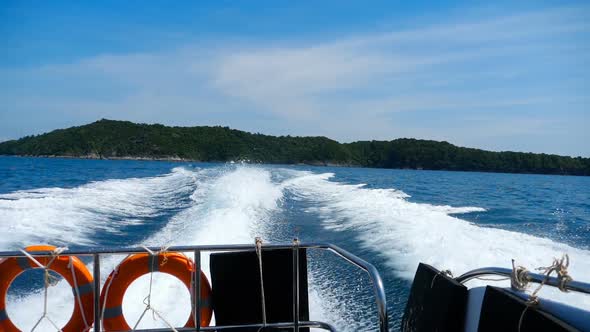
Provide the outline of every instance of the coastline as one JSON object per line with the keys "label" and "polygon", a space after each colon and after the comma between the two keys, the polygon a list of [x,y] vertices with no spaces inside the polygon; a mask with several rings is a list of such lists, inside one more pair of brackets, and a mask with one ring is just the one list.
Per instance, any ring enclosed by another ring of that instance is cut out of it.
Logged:
{"label": "coastline", "polygon": [[56,130],[43,134],[0,143],[0,154],[30,157],[92,159],[184,162],[207,162],[218,163],[233,162],[257,164],[322,166],[455,171],[494,173],[574,175],[590,176],[590,158],[564,156],[542,153],[503,151],[492,151],[456,146],[448,142],[407,138],[400,138],[389,141],[361,141],[342,143],[323,136],[300,137],[262,135],[219,126],[172,127],[103,119],[86,125]]}
{"label": "coastline", "polygon": [[368,168],[377,168],[375,167],[367,167],[351,164],[343,164],[317,161],[298,163],[289,163],[265,161],[237,160],[203,160],[183,158],[177,156],[163,157],[124,156],[114,156],[106,157],[94,154],[76,156],[68,155],[4,155],[0,154],[0,157],[32,158],[44,158],[67,159],[94,160],[121,160],[144,161],[180,162],[218,163],[243,163],[250,164],[289,165],[309,166],[330,167],[345,167]]}
{"label": "coastline", "polygon": [[528,175],[566,176],[577,177],[587,177],[590,175],[584,175],[561,173],[543,173],[521,172],[503,172],[495,171],[473,170],[434,169],[424,168],[394,168],[372,167],[350,164],[341,164],[325,162],[291,163],[253,161],[249,160],[231,160],[227,161],[215,160],[209,160],[205,161],[195,159],[181,158],[177,156],[169,157],[151,157],[129,156],[119,156],[105,157],[94,154],[77,156],[67,155],[6,155],[0,154],[0,157],[29,158],[75,159],[84,160],[119,160],[142,161],[177,162],[217,163],[239,163],[256,165],[258,164],[300,166],[331,167],[353,168],[372,169],[387,169],[404,170],[440,172],[457,172],[501,174]]}

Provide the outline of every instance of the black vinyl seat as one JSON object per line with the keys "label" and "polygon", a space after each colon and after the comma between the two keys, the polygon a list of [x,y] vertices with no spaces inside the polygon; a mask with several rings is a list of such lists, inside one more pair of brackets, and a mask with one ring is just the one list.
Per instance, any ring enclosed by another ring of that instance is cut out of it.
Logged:
{"label": "black vinyl seat", "polygon": [[455,332],[463,330],[467,299],[468,288],[429,265],[420,263],[416,272],[402,321],[402,326],[401,330],[405,332],[429,332],[433,331],[444,332]]}
{"label": "black vinyl seat", "polygon": [[[240,252],[214,253],[210,257],[210,265],[212,288],[212,304],[217,325],[237,325],[263,323],[262,312],[259,265],[258,258],[254,251],[242,251]],[[262,252],[262,263],[267,322],[293,322],[293,249],[287,249],[283,250],[271,250]],[[307,262],[305,249],[299,249],[299,284],[300,320],[309,320],[308,288],[307,273]],[[255,332],[259,329],[239,328],[231,331],[250,332]],[[263,331],[283,331],[280,329],[266,329]],[[301,328],[300,331],[308,331],[309,329]],[[293,329],[283,329],[288,332]]]}
{"label": "black vinyl seat", "polygon": [[[508,289],[489,286],[484,288],[480,287],[470,290],[459,282],[428,265],[420,263],[416,272],[402,321],[401,331],[405,332],[450,331],[463,331],[468,327],[469,331],[488,332],[504,331],[509,332],[536,332],[543,331],[570,332],[575,331],[590,332],[590,318],[585,311],[575,308],[566,308],[562,305],[557,305],[554,309],[566,310],[570,317],[555,310],[547,310],[551,301],[541,299],[541,306],[528,306],[525,299]],[[469,320],[475,316],[474,324],[464,324]],[[468,305],[470,298],[478,300]],[[520,324],[520,320],[525,308],[526,311]],[[578,319],[572,321],[571,314]]]}
{"label": "black vinyl seat", "polygon": [[[527,307],[526,301],[508,290],[496,287],[488,286],[485,293],[480,314],[478,332],[502,331],[527,332],[550,331],[560,332],[563,331],[580,331],[552,314],[535,306],[531,306]],[[522,322],[519,330],[519,323],[522,315]],[[523,312],[526,308],[526,310],[523,317]]]}

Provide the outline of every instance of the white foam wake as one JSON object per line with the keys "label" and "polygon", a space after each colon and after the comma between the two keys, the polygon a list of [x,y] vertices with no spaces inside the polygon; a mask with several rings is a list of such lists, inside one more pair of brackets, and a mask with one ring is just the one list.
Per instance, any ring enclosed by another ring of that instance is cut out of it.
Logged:
{"label": "white foam wake", "polygon": [[51,243],[57,245],[66,245],[70,244],[83,245],[93,244],[92,235],[96,233],[117,235],[118,230],[125,225],[139,224],[144,219],[153,217],[163,209],[178,207],[179,203],[177,196],[194,190],[194,173],[181,168],[175,168],[172,172],[163,176],[144,178],[135,178],[94,182],[74,188],[44,188],[20,191],[0,195],[0,220],[2,221],[3,233],[11,236],[0,236],[0,250],[14,250],[35,243]]}
{"label": "white foam wake", "polygon": [[[544,238],[499,229],[480,227],[450,215],[454,213],[481,212],[486,210],[476,207],[467,207],[457,208],[408,202],[406,193],[391,189],[368,189],[361,186],[344,184],[330,181],[332,174],[308,174],[289,181],[288,186],[299,198],[311,200],[316,207],[309,209],[310,213],[318,214],[323,221],[326,228],[337,231],[353,230],[362,245],[385,256],[388,264],[395,273],[404,278],[412,278],[418,262],[425,262],[439,268],[450,269],[457,275],[472,269],[487,266],[511,267],[511,258],[515,259],[517,263],[531,268],[549,265],[553,257],[559,257],[564,252],[570,256],[572,263],[569,270],[574,277],[587,278],[590,274],[590,252],[576,248]],[[582,295],[562,294],[546,286],[546,295],[556,300],[590,309],[590,297]]]}
{"label": "white foam wake", "polygon": [[[264,235],[266,224],[274,212],[278,209],[282,194],[281,188],[272,182],[270,173],[264,169],[252,167],[222,168],[203,170],[196,173],[185,171],[193,174],[193,184],[196,188],[191,196],[193,204],[172,217],[165,227],[143,243],[128,244],[137,245],[166,246],[170,245],[251,243],[256,235]],[[191,308],[188,291],[176,278],[155,272],[152,296],[152,305],[164,314],[167,320],[175,326],[182,326],[186,322]],[[145,308],[143,301],[149,291],[148,276],[144,276],[132,284],[124,297],[123,310],[128,323],[133,326]],[[34,323],[30,319],[30,308],[43,302],[41,294],[34,294],[26,297],[10,299],[9,313],[25,330],[31,328]],[[65,324],[72,310],[71,291],[63,281],[53,289],[51,314],[61,325]],[[103,283],[107,275],[119,262],[123,257],[116,256],[103,259]],[[163,320],[154,320],[149,313],[137,328],[167,327]],[[203,270],[209,275],[209,256],[203,253],[202,260]],[[135,187],[120,190],[136,190]]]}
{"label": "white foam wake", "polygon": [[[182,168],[174,168],[171,173],[162,176],[100,181],[69,189],[57,188],[45,188],[22,191],[0,195],[0,220],[6,223],[10,236],[0,239],[0,249],[11,250],[38,243],[49,243],[54,245],[83,244],[93,244],[91,236],[95,233],[117,236],[119,227],[127,225],[139,224],[156,215],[163,209],[182,207],[177,197],[191,194],[194,189],[196,173]],[[43,293],[36,293],[25,296],[8,296],[7,310],[12,320],[23,330],[30,330],[41,315],[43,308]],[[70,286],[63,281],[49,288],[48,305],[48,314],[60,327],[66,324],[73,310],[74,301]],[[104,260],[103,279],[122,257],[108,259]],[[42,321],[37,330],[52,330],[49,321]]]}
{"label": "white foam wake", "polygon": [[[145,243],[149,245],[232,244],[252,243],[256,235],[267,239],[272,236],[276,213],[280,210],[284,186],[273,181],[271,171],[257,167],[237,166],[239,167],[214,170],[207,174],[201,173],[197,180],[197,188],[191,197],[194,201],[194,205],[173,217],[168,225]],[[189,295],[184,287],[176,279],[159,274],[155,280],[154,288],[167,290],[155,294],[154,302],[158,308],[167,314],[167,319],[176,326],[180,326],[185,322],[190,310]],[[129,321],[135,321],[140,315],[143,308],[142,300],[147,293],[149,285],[146,277],[140,282],[136,282],[128,289],[124,304],[124,313]],[[313,285],[310,294],[310,306],[312,318],[323,320],[330,309],[314,290]],[[167,327],[162,321],[155,321],[150,318],[139,325],[140,328]],[[202,253],[202,269],[210,281],[209,254]]]}
{"label": "white foam wake", "polygon": [[[116,236],[118,230],[111,216],[124,223],[138,222],[138,216],[144,221],[157,214],[164,208],[179,208],[179,212],[168,220],[165,227],[142,243],[126,243],[131,246],[144,244],[149,245],[251,243],[256,235],[269,238],[286,189],[292,192],[297,200],[310,201],[308,213],[319,216],[325,227],[336,232],[352,230],[358,240],[368,249],[382,253],[391,269],[400,277],[411,278],[419,261],[443,268],[449,268],[456,274],[481,266],[509,266],[512,257],[520,264],[532,267],[547,265],[552,257],[566,251],[572,259],[571,273],[574,277],[590,275],[590,253],[546,239],[498,229],[482,228],[452,216],[457,213],[484,212],[483,208],[440,206],[408,202],[406,193],[391,189],[369,189],[362,185],[351,185],[329,181],[333,174],[317,174],[288,170],[272,171],[260,167],[227,166],[196,171],[178,168],[168,175],[150,178],[102,181],[71,189],[52,188],[17,192],[0,196],[0,220],[14,221],[10,240],[0,239],[0,248],[9,249],[38,242],[63,243],[92,243],[91,232],[108,232]],[[336,323],[340,329],[350,330],[363,324],[341,320],[347,310],[357,309],[342,301],[338,294],[329,294],[334,285],[310,272],[310,318]],[[152,303],[176,326],[182,326],[190,313],[188,291],[174,278],[156,274]],[[9,300],[9,314],[24,330],[32,328],[31,309],[39,311],[42,302],[41,293]],[[62,282],[51,290],[51,315],[61,325],[65,324],[72,310],[73,300],[69,286]],[[143,300],[147,293],[148,284],[146,276],[128,289],[123,308],[129,323],[134,323],[144,309]],[[123,257],[107,257],[102,263],[103,280]],[[166,327],[162,321],[154,321],[150,314],[138,328]],[[584,307],[590,307],[588,299],[579,299],[567,294],[562,300]],[[208,255],[203,255],[202,266],[208,275]],[[191,197],[190,203],[181,203],[175,197]],[[562,294],[550,295],[558,301]]]}
{"label": "white foam wake", "polygon": [[[226,169],[212,179],[204,179],[198,183],[197,188],[192,196],[195,204],[172,218],[166,227],[155,236],[147,241],[150,245],[199,244],[237,244],[252,243],[254,238],[265,234],[265,228],[270,221],[272,216],[279,208],[279,203],[282,198],[282,189],[272,182],[270,172],[260,168],[240,166],[241,167]],[[158,308],[167,313],[170,321],[179,326],[185,323],[190,311],[189,297],[185,288],[172,278],[158,278],[157,289],[166,289],[165,295],[156,300]],[[131,322],[139,316],[143,308],[142,300],[148,290],[148,283],[144,282],[133,289],[129,289],[124,304],[125,315]],[[210,280],[208,253],[202,253],[202,269]],[[139,327],[165,327],[164,322],[148,319]],[[185,303],[180,304],[187,310],[178,310],[179,304],[178,299],[184,299]]]}

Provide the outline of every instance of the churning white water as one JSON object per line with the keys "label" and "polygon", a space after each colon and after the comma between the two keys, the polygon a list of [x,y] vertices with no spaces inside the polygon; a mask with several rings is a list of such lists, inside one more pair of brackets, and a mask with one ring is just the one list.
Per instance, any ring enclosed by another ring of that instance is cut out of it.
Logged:
{"label": "churning white water", "polygon": [[[566,252],[572,260],[570,271],[573,276],[590,276],[590,252],[540,237],[493,228],[480,227],[459,218],[456,214],[486,211],[479,207],[453,207],[410,202],[408,195],[396,189],[372,189],[362,185],[334,182],[331,173],[320,174],[289,169],[245,166],[221,166],[202,169],[178,167],[162,176],[93,182],[74,188],[45,188],[0,194],[0,218],[5,236],[0,238],[0,250],[11,250],[38,243],[62,245],[101,245],[101,238],[111,238],[126,246],[150,245],[155,246],[207,244],[252,243],[255,237],[272,238],[276,223],[287,199],[297,200],[302,206],[301,214],[331,233],[352,232],[365,249],[385,258],[386,265],[380,269],[383,274],[393,273],[400,278],[411,279],[419,261],[454,271],[455,275],[482,266],[509,266],[513,257],[519,264],[534,267],[547,265],[552,257]],[[310,275],[311,318],[329,321],[344,330],[358,329],[346,314],[356,303],[339,303],[339,297],[330,293],[330,281],[312,271]],[[190,310],[188,291],[177,279],[157,273],[154,279],[152,303],[173,325],[180,326],[186,322]],[[41,293],[10,294],[7,312],[22,330],[29,330],[41,313],[43,297]],[[73,299],[70,287],[64,281],[50,288],[50,315],[58,324],[65,325],[73,309]],[[126,293],[123,309],[128,322],[133,325],[145,308],[143,302],[148,293],[148,276],[134,283]],[[589,297],[549,293],[551,297],[590,309]],[[107,275],[125,257],[109,255],[102,263],[103,282]],[[138,327],[145,328],[166,325],[148,314]],[[141,232],[144,226],[157,229],[132,242],[126,242],[132,232]],[[202,266],[208,276],[209,256],[203,253]],[[40,330],[51,329],[45,322]]]}

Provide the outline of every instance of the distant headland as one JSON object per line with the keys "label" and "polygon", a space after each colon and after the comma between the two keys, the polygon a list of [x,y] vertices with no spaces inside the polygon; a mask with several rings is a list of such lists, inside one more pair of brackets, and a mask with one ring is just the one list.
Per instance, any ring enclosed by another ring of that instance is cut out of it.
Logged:
{"label": "distant headland", "polygon": [[126,121],[102,120],[86,125],[56,130],[43,134],[0,143],[0,155],[86,158],[99,159],[129,159],[195,161],[211,162],[244,161],[252,163],[294,164],[388,168],[521,173],[576,175],[590,175],[590,158],[572,157],[554,155],[516,152],[495,152],[455,146],[447,142],[403,138],[390,141],[359,141],[351,143],[341,143],[325,137],[301,137],[255,134],[220,126],[172,127],[156,124],[139,124]]}

